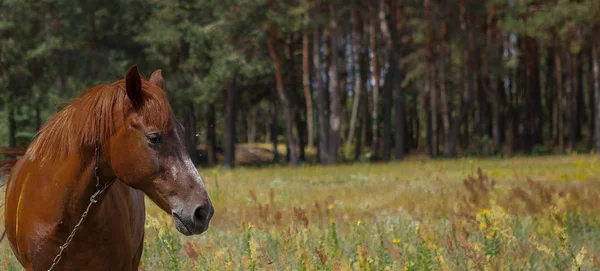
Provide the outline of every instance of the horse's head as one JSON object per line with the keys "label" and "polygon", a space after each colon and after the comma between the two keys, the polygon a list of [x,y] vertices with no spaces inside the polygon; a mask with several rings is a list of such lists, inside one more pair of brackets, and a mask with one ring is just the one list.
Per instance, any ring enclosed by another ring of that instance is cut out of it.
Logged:
{"label": "horse's head", "polygon": [[154,72],[149,81],[142,80],[135,65],[128,70],[125,79],[125,87],[127,96],[131,103],[128,112],[115,112],[115,114],[125,114],[124,122],[109,139],[109,163],[117,178],[131,187],[141,190],[166,212],[172,214],[177,230],[186,235],[199,234],[207,230],[210,221],[214,213],[214,209],[202,179],[189,156],[184,143],[183,126],[176,120],[168,103],[163,89],[163,80],[160,70]]}

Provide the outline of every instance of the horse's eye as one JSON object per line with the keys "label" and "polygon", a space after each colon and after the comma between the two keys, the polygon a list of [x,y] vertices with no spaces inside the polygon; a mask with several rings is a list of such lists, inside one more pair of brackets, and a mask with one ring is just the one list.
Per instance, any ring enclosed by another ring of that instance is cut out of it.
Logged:
{"label": "horse's eye", "polygon": [[162,135],[159,133],[151,133],[146,136],[149,142],[153,145],[157,145],[161,143],[162,143]]}

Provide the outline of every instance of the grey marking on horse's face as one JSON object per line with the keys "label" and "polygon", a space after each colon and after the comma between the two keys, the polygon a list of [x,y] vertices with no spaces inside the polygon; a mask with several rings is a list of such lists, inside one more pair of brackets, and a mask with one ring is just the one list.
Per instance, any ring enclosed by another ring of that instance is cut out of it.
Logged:
{"label": "grey marking on horse's face", "polygon": [[173,125],[171,142],[168,147],[171,148],[167,167],[172,181],[175,188],[170,200],[173,218],[177,229],[182,233],[186,235],[199,234],[207,230],[210,221],[214,213],[214,208],[210,199],[205,185],[196,167],[190,158],[183,138],[183,128],[178,121]]}

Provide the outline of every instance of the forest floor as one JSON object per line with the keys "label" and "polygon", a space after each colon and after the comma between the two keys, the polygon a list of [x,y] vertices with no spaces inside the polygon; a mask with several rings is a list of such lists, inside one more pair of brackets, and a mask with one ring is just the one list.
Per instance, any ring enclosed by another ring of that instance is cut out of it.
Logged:
{"label": "forest floor", "polygon": [[[141,268],[145,270],[468,270],[600,270],[600,165],[597,156],[573,155],[547,157],[433,160],[419,159],[387,164],[358,164],[327,167],[322,166],[246,168],[230,170],[200,169],[216,210],[209,230],[200,236],[184,237],[175,230],[171,218],[148,200],[145,248]],[[4,256],[0,258],[1,270],[20,270],[5,241],[0,246]]]}

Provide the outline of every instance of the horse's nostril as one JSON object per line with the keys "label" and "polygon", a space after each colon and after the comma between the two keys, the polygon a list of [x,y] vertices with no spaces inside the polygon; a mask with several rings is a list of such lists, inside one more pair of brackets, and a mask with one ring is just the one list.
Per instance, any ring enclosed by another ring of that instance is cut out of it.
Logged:
{"label": "horse's nostril", "polygon": [[204,223],[207,219],[207,218],[210,214],[210,212],[211,206],[207,205],[199,205],[201,206],[197,207],[194,213],[194,221],[197,222]]}

